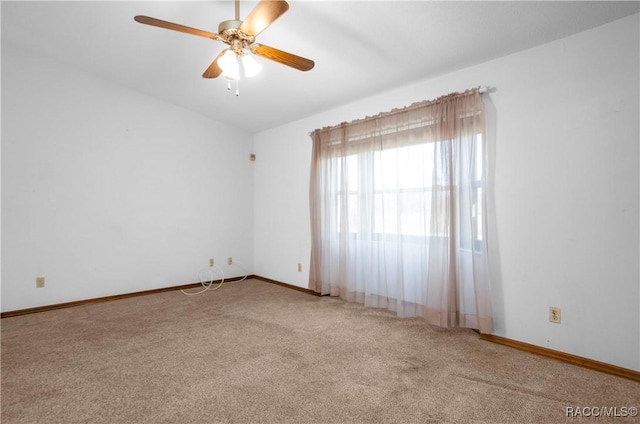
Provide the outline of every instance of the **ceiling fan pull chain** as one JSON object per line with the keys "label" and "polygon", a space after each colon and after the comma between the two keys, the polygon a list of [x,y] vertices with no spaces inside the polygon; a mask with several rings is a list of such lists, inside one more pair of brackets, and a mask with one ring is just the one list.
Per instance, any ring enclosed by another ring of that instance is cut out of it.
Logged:
{"label": "ceiling fan pull chain", "polygon": [[231,84],[230,80],[227,80],[227,90],[230,91],[231,89]]}
{"label": "ceiling fan pull chain", "polygon": [[236,80],[236,94],[234,95],[239,96],[239,80]]}

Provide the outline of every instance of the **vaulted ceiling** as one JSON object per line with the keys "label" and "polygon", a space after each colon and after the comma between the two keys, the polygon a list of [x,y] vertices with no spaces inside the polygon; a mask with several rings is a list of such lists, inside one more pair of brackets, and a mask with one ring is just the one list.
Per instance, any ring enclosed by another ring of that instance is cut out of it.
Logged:
{"label": "vaulted ceiling", "polygon": [[[145,15],[217,33],[219,22],[234,18],[234,2],[228,1],[140,1],[71,1],[67,2],[1,1],[2,44],[8,43],[129,88],[251,132],[255,132],[287,123],[380,92],[483,62],[577,33],[638,12],[640,3],[635,1],[502,2],[462,1],[289,1],[290,9],[258,36],[258,42],[315,60],[314,70],[302,72],[263,58],[257,58],[264,68],[256,78],[240,80],[240,95],[236,97],[224,79],[204,79],[201,75],[220,51],[227,46],[218,41],[139,24],[132,19],[136,15]],[[243,20],[258,3],[240,1],[240,16]]]}

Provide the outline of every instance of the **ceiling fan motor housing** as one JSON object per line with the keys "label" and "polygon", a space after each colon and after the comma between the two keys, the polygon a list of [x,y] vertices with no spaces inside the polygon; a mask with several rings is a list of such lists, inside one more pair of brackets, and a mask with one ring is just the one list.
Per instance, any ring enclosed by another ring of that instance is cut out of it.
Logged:
{"label": "ceiling fan motor housing", "polygon": [[243,22],[239,20],[227,20],[219,23],[218,29],[219,37],[226,43],[230,45],[234,51],[247,47],[255,41],[255,37],[246,34],[239,29]]}
{"label": "ceiling fan motor housing", "polygon": [[242,21],[238,20],[227,20],[219,23],[218,30],[219,34],[223,34],[227,31],[233,30],[234,31],[238,29],[242,23]]}

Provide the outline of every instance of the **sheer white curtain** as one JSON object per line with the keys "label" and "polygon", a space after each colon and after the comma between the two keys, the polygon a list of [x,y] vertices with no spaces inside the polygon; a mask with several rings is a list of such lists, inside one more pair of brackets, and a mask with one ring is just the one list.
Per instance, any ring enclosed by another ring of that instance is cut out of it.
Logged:
{"label": "sheer white curtain", "polygon": [[485,209],[486,185],[486,153],[484,132],[484,106],[477,88],[364,119],[314,131],[310,195],[312,238],[310,288],[320,293],[336,296],[372,307],[387,308],[403,317],[424,316],[429,323],[445,327],[470,327],[487,334],[493,331],[489,291]]}

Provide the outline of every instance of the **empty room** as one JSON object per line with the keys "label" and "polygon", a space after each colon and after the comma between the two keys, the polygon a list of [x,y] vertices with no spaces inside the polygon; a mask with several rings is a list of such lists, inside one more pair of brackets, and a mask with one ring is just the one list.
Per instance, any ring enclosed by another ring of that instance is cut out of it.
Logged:
{"label": "empty room", "polygon": [[1,1],[1,419],[3,423],[506,423],[637,422],[640,396],[640,2],[636,1],[136,1]]}

